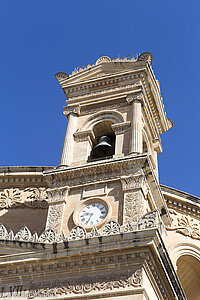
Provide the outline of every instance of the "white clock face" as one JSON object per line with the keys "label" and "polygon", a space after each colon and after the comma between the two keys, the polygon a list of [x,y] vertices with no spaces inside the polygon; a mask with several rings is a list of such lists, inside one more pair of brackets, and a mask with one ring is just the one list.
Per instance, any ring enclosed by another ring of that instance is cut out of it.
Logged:
{"label": "white clock face", "polygon": [[80,213],[79,218],[82,224],[83,223],[84,225],[88,225],[90,226],[95,225],[100,222],[105,218],[107,212],[106,211],[106,207],[101,203],[95,202],[97,203],[91,203],[84,207]]}

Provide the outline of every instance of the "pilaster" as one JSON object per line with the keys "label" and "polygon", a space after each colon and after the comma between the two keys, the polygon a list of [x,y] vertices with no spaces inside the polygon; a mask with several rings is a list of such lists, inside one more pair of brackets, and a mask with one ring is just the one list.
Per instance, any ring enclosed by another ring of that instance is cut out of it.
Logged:
{"label": "pilaster", "polygon": [[64,187],[55,188],[49,189],[47,190],[49,206],[47,219],[46,226],[46,230],[50,229],[54,230],[55,234],[60,234],[62,230],[62,226],[64,211],[65,205],[67,198],[69,189],[68,185]]}
{"label": "pilaster", "polygon": [[123,211],[123,225],[127,224],[128,223],[133,224],[131,223],[136,224],[140,218],[144,215],[146,208],[146,200],[147,189],[147,185],[145,177],[143,174],[133,175],[132,174],[128,176],[121,176],[120,180],[122,185],[122,190],[124,194]]}

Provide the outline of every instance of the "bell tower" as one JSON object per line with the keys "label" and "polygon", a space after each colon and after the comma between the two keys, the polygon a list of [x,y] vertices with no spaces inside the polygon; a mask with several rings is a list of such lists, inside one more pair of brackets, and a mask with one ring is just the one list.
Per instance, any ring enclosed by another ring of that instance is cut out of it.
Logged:
{"label": "bell tower", "polygon": [[[55,75],[67,98],[67,104],[64,108],[64,114],[67,119],[67,127],[59,166],[52,170],[47,170],[44,175],[49,185],[48,194],[49,207],[46,228],[47,233],[53,231],[57,238],[66,242],[67,256],[80,256],[80,260],[88,261],[87,266],[79,265],[77,270],[69,276],[76,277],[76,284],[86,287],[81,293],[87,293],[87,299],[164,299],[184,299],[180,285],[166,251],[164,244],[166,233],[165,225],[169,225],[171,221],[167,207],[158,182],[158,172],[157,155],[162,152],[160,135],[172,127],[172,121],[167,118],[160,91],[160,87],[151,67],[152,61],[152,54],[147,52],[140,55],[135,55],[125,58],[111,59],[107,56],[100,57],[94,64],[75,69],[70,76],[61,71]],[[88,285],[92,288],[87,290]]]}

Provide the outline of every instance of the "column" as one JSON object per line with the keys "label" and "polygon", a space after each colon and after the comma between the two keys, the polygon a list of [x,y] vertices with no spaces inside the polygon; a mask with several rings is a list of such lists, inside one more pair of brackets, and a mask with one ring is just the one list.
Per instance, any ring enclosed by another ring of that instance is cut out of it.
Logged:
{"label": "column", "polygon": [[142,106],[143,96],[142,91],[141,93],[134,95],[136,94],[131,94],[127,96],[127,102],[132,105],[132,113],[131,128],[130,147],[130,153],[136,154],[138,153],[142,153],[143,149],[142,128],[143,127],[142,120]]}
{"label": "column", "polygon": [[57,235],[61,234],[62,230],[63,217],[64,213],[65,206],[68,194],[69,188],[68,186],[63,186],[65,187],[51,188],[47,189],[49,207],[46,225],[46,229],[44,230],[53,229],[56,235]]}
{"label": "column", "polygon": [[60,166],[70,166],[73,158],[74,140],[74,134],[76,130],[77,120],[77,115],[81,114],[80,113],[80,107],[76,105],[77,106],[68,106],[64,108],[64,113],[68,120],[66,132],[64,140],[62,152],[60,162]]}
{"label": "column", "polygon": [[128,176],[123,176],[120,178],[122,186],[122,190],[124,194],[123,209],[123,225],[126,225],[127,223],[135,225],[141,217],[142,216],[143,216],[146,211],[146,207],[147,205],[146,201],[147,190],[148,192],[147,184],[145,178],[146,177],[142,174],[134,175],[132,174]]}

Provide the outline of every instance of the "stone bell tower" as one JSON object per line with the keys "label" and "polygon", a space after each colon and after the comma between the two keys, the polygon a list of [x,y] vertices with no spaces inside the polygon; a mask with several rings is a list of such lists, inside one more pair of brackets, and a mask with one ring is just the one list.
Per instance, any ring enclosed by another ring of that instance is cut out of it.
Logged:
{"label": "stone bell tower", "polygon": [[165,249],[164,242],[166,233],[165,226],[170,224],[169,213],[158,182],[158,172],[157,155],[162,152],[160,135],[172,127],[172,122],[167,118],[160,92],[160,87],[151,67],[153,56],[149,53],[144,53],[140,55],[121,59],[111,59],[107,56],[103,56],[97,60],[95,64],[76,69],[70,76],[62,72],[56,74],[56,78],[61,86],[67,98],[67,105],[64,109],[64,114],[67,119],[67,127],[59,166],[52,170],[47,170],[44,175],[49,184],[48,195],[49,206],[46,230],[51,230],[56,234],[57,238],[66,241],[66,248],[70,261],[75,257],[79,257],[78,268],[67,275],[83,289],[77,295],[77,299],[87,293],[86,299],[165,299],[185,299],[177,278]]}

